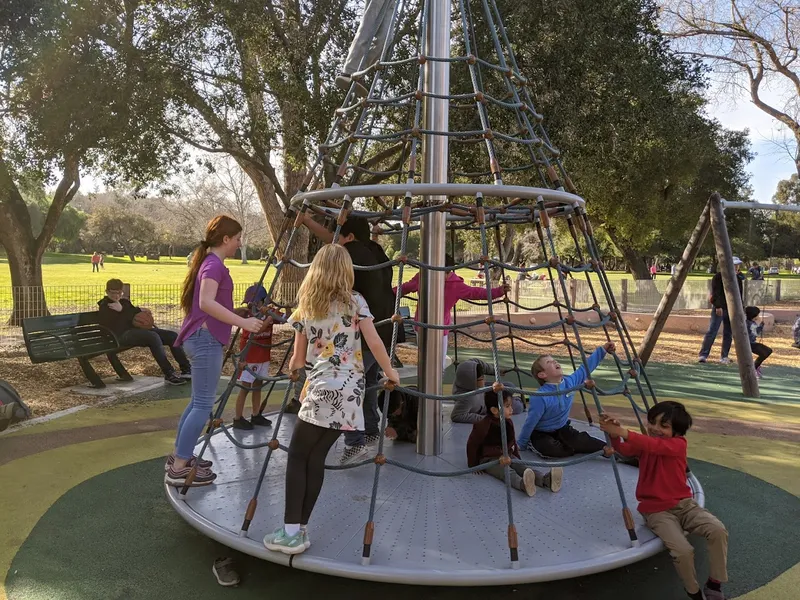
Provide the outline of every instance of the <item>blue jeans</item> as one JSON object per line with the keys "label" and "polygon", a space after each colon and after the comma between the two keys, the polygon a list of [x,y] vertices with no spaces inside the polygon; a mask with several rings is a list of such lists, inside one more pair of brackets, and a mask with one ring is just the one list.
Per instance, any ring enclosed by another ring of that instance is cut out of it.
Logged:
{"label": "blue jeans", "polygon": [[[380,419],[377,406],[379,389],[370,391],[366,391],[362,406],[364,414],[365,431],[351,431],[345,432],[345,444],[348,446],[357,446],[365,444],[365,435],[378,435],[379,431],[379,423]],[[362,348],[365,373],[365,381],[366,389],[377,384],[378,380],[379,365],[371,351],[365,350],[366,344],[362,344]]]}
{"label": "blue jeans", "polygon": [[727,309],[723,309],[722,317],[716,314],[716,309],[712,309],[711,314],[711,319],[708,330],[705,334],[699,356],[701,358],[707,359],[718,333],[719,328],[721,323],[723,326],[723,336],[721,352],[721,358],[727,358],[732,344],[732,331],[729,316]]}
{"label": "blue jeans", "polygon": [[197,441],[208,419],[216,398],[216,392],[222,370],[224,354],[224,347],[207,329],[201,328],[184,341],[184,346],[190,359],[192,368],[191,393],[191,400],[182,415],[178,427],[176,443],[176,457],[186,460],[191,458]]}

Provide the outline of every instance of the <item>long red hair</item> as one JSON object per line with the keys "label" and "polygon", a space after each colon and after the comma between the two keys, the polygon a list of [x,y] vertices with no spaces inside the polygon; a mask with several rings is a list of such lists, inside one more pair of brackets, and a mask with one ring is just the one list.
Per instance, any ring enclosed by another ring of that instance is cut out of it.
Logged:
{"label": "long red hair", "polygon": [[189,271],[184,281],[181,297],[181,307],[186,315],[191,312],[197,276],[202,265],[210,249],[221,246],[226,236],[231,238],[242,232],[242,226],[234,219],[225,215],[221,215],[212,219],[207,225],[204,239],[194,251]]}

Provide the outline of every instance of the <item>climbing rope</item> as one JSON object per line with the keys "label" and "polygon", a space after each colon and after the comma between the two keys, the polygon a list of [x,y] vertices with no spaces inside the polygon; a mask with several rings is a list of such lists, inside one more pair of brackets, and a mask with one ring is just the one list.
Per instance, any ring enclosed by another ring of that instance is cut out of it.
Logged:
{"label": "climbing rope", "polygon": [[[511,498],[510,465],[569,466],[597,458],[601,452],[559,461],[521,460],[508,455],[505,425],[500,427],[504,454],[495,461],[467,469],[436,471],[402,463],[384,455],[384,438],[391,390],[430,401],[450,401],[494,390],[501,416],[504,389],[534,399],[551,393],[525,387],[516,349],[522,345],[545,349],[565,347],[573,369],[589,368],[580,331],[596,330],[621,347],[612,355],[620,384],[604,389],[591,378],[558,394],[579,393],[587,421],[593,423],[590,405],[602,415],[601,398],[620,394],[628,400],[639,423],[655,395],[628,332],[602,264],[585,208],[562,164],[559,150],[552,144],[532,101],[528,81],[521,73],[495,0],[458,0],[458,16],[463,54],[447,57],[426,57],[423,45],[428,33],[430,1],[397,0],[379,60],[354,73],[349,89],[286,216],[258,283],[263,286],[273,270],[263,309],[251,311],[260,318],[272,317],[276,325],[286,324],[291,303],[278,301],[275,290],[287,266],[306,270],[310,264],[292,258],[306,214],[332,224],[334,244],[347,218],[360,217],[378,225],[379,235],[400,236],[399,256],[372,266],[354,265],[355,270],[397,269],[393,316],[374,324],[393,326],[388,355],[396,355],[399,328],[408,324],[427,331],[452,331],[457,365],[459,337],[490,344],[495,377],[491,385],[462,394],[433,394],[388,382],[369,388],[380,392],[379,442],[375,455],[357,463],[325,467],[336,470],[375,465],[361,561],[370,562],[381,469],[387,464],[428,477],[451,477],[482,471],[499,464],[504,466],[509,549],[512,568],[519,565],[519,552]],[[487,317],[459,321],[455,306],[451,325],[434,325],[399,315],[405,267],[447,273],[468,267],[483,272],[487,301],[466,301],[486,309]],[[269,389],[261,410],[277,384],[286,386],[269,441],[245,445],[234,437],[221,419],[232,390],[243,387],[234,375],[220,396],[201,441],[200,458],[215,435],[222,434],[239,449],[252,450],[267,448],[258,478],[243,519],[240,535],[246,535],[257,508],[258,497],[274,452],[288,449],[277,440],[298,373],[282,373],[292,347],[292,339],[262,345],[251,337],[240,351],[235,350],[237,332],[228,351],[237,374],[243,358],[254,344],[267,348],[287,347],[277,375],[254,378]],[[449,266],[429,264],[408,256],[409,233],[419,231],[422,217],[444,211],[454,258],[457,232],[476,231],[480,237],[481,256]],[[453,183],[423,183],[419,167],[424,136],[446,136],[453,148],[474,148],[490,167],[450,172]],[[504,285],[507,272],[524,274],[547,270],[552,301],[536,307],[507,296],[492,298],[491,271],[498,268]],[[507,263],[501,239],[501,227],[534,227],[544,259],[538,264],[523,267]],[[433,61],[466,69],[470,91],[435,95],[424,88],[425,65]],[[424,104],[427,98],[447,99],[461,127],[442,132],[422,126]],[[577,266],[563,264],[557,254],[551,223],[552,218],[564,219],[578,259]],[[573,300],[565,277],[583,272],[593,305],[579,308]],[[609,459],[622,506],[623,521],[633,545],[638,543],[614,456]],[[510,307],[518,311],[555,310],[557,318],[545,323],[516,323]],[[400,87],[387,76],[392,69],[409,71],[414,88]],[[501,369],[498,342],[508,340],[513,366]],[[521,336],[535,332],[558,332],[559,339],[544,343]],[[539,178],[541,189],[507,184],[505,180],[526,183],[530,173]],[[373,198],[380,210],[368,210],[354,202],[360,198]],[[419,15],[415,41],[404,24]],[[515,371],[517,387],[501,381],[502,375]],[[488,326],[488,338],[471,334],[470,328]],[[445,196],[443,204],[427,204],[426,196]],[[366,98],[357,98],[356,88],[363,83],[368,92]],[[492,236],[497,249],[497,260],[488,256]],[[382,167],[384,157],[400,156],[388,167]],[[366,184],[364,180],[395,180],[390,184]],[[494,304],[503,302],[505,315],[495,313]],[[186,495],[195,468],[179,494]]]}

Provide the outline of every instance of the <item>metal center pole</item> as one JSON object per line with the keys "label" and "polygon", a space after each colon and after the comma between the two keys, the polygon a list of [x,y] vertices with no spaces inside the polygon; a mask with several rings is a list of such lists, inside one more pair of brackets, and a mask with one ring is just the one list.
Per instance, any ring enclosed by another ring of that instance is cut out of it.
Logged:
{"label": "metal center pole", "polygon": [[[439,330],[420,329],[419,336],[418,372],[419,389],[425,394],[442,394],[443,349],[443,332]],[[428,0],[429,4],[425,52],[426,57],[450,58],[451,0]],[[444,283],[446,274],[441,271],[422,270],[420,277],[421,284],[419,293],[420,321],[441,326],[444,315]],[[417,454],[436,455],[441,454],[442,420],[441,402],[437,400],[423,399],[418,414]],[[435,266],[444,266],[446,229],[445,215],[438,212],[421,217],[421,262]],[[422,179],[424,183],[446,183],[448,179],[448,140],[447,136],[426,134],[424,138],[424,157]],[[430,131],[445,132],[449,130],[449,99],[424,97],[424,128]],[[449,63],[428,60],[424,66],[424,91],[439,95],[449,95]],[[423,199],[429,204],[446,203],[446,196],[427,196]]]}

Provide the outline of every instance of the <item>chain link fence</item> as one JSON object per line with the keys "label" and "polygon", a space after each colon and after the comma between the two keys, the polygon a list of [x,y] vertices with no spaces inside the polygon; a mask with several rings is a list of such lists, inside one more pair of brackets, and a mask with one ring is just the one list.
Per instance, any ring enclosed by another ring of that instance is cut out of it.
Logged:
{"label": "chain link fence", "polygon": [[[25,347],[21,327],[10,325],[14,311],[15,299],[18,307],[24,303],[26,314],[42,314],[46,310],[52,315],[97,311],[97,302],[105,296],[105,285],[88,285],[84,286],[45,286],[41,288],[9,287],[0,287],[0,347],[19,349]],[[180,306],[181,284],[147,285],[125,285],[125,295],[134,305],[148,308],[152,311],[156,325],[163,328],[177,330],[181,325],[184,315]],[[235,307],[243,301],[246,289],[252,284],[235,284],[233,295]],[[291,298],[296,298],[297,290],[283,290]]]}
{"label": "chain link fence", "polygon": [[[12,317],[15,297],[18,304],[24,302],[30,314],[41,314],[44,303],[50,314],[65,314],[96,311],[98,302],[105,294],[104,284],[80,286],[47,286],[39,288],[0,287],[0,347],[21,349],[24,345],[21,327],[8,325]],[[178,329],[184,316],[179,304],[181,284],[163,285],[126,285],[126,296],[136,305],[149,308],[153,313],[156,324],[167,329]],[[653,313],[658,305],[670,280],[668,276],[654,280],[610,280],[610,287],[621,309],[627,312]],[[761,281],[744,281],[745,304],[762,307],[784,303],[800,302],[800,279],[768,279]],[[512,313],[543,306],[553,302],[553,290],[550,280],[511,280],[509,297],[524,308],[511,307]],[[673,310],[678,311],[706,310],[708,306],[711,279],[689,279],[684,285]],[[576,308],[587,308],[594,304],[588,283],[582,278],[567,279],[564,286],[571,302]],[[465,315],[486,313],[486,307],[459,300],[455,310]],[[235,284],[234,304],[240,303],[249,284]],[[403,298],[400,305],[408,307],[413,317],[416,306],[416,299]],[[601,287],[594,284],[600,306],[607,306]],[[556,282],[556,293],[559,301],[564,302],[564,289]],[[474,279],[466,282],[477,287],[485,286],[483,280]],[[296,298],[296,291],[289,290],[289,298]],[[503,304],[495,307],[495,312],[503,311]]]}

